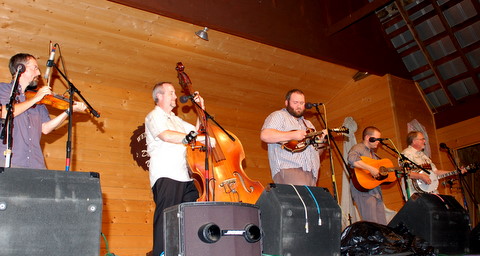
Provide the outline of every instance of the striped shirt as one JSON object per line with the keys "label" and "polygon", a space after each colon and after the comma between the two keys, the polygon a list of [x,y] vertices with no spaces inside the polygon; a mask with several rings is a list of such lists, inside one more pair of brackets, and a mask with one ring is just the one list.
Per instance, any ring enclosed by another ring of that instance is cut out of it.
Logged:
{"label": "striped shirt", "polygon": [[[320,156],[318,151],[312,146],[308,146],[303,152],[290,152],[282,148],[279,143],[268,143],[268,154],[272,177],[280,171],[280,169],[297,168],[301,168],[305,171],[312,172],[315,179],[317,179],[320,166]],[[308,128],[316,129],[315,128],[312,123],[302,117],[298,118],[293,116],[284,108],[270,114],[266,119],[262,128],[262,129],[275,129],[281,131],[304,130]]]}

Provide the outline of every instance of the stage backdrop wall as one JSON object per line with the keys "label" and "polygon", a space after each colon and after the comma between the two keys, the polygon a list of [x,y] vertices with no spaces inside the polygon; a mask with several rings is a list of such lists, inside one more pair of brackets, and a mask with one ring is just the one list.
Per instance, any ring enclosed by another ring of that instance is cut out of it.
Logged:
{"label": "stage backdrop wall", "polygon": [[[132,150],[132,146],[142,141],[141,130],[145,115],[154,107],[150,89],[158,81],[171,81],[177,86],[175,66],[178,61],[183,62],[196,90],[200,91],[206,102],[207,110],[227,129],[234,133],[242,142],[246,157],[242,165],[249,177],[266,185],[271,180],[265,144],[259,140],[260,129],[266,116],[273,111],[283,107],[285,92],[293,88],[300,88],[306,93],[307,101],[327,103],[329,127],[340,125],[346,116],[353,116],[362,128],[368,125],[378,125],[386,136],[401,141],[396,115],[402,107],[394,107],[393,77],[372,75],[356,83],[352,78],[356,70],[329,63],[212,30],[208,31],[210,42],[195,37],[194,32],[201,29],[201,24],[189,24],[103,0],[30,0],[24,1],[4,0],[0,12],[2,50],[0,52],[0,79],[9,82],[8,60],[14,53],[27,52],[37,56],[42,72],[49,53],[49,41],[59,44],[68,76],[93,107],[101,113],[101,118],[93,118],[86,114],[74,116],[72,171],[92,171],[100,173],[104,204],[102,230],[108,240],[111,252],[120,255],[145,255],[152,247],[152,218],[154,206],[148,180],[148,173],[140,164],[145,162],[141,151]],[[63,170],[65,163],[65,148],[67,129],[63,126],[41,140],[48,169]],[[396,210],[401,207],[396,187],[386,187],[386,204]],[[194,122],[195,116],[188,104],[181,104],[176,113],[187,121]],[[323,162],[319,186],[331,187],[328,161]],[[57,94],[66,91],[66,82],[54,71],[52,87]],[[401,81],[402,87],[415,88],[413,83]],[[321,128],[320,122],[308,115],[317,127]],[[412,98],[412,104],[420,104],[420,98]],[[101,254],[105,254],[105,243],[101,242]],[[60,110],[50,109],[52,114],[59,114]]]}

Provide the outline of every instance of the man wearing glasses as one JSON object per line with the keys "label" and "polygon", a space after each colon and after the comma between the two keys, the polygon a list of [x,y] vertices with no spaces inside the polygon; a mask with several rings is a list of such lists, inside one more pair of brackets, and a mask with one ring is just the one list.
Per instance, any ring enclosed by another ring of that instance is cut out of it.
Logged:
{"label": "man wearing glasses", "polygon": [[[438,193],[436,187],[431,191],[421,191],[419,187],[412,184],[418,180],[421,180],[425,184],[429,185],[432,183],[432,179],[436,179],[436,176],[444,174],[450,171],[441,170],[437,169],[436,165],[432,161],[429,156],[426,155],[424,151],[426,143],[426,140],[422,132],[416,131],[412,131],[408,133],[406,142],[409,146],[403,150],[402,154],[409,159],[419,166],[427,170],[432,173],[430,175],[418,168],[414,166],[410,167],[416,171],[412,171],[409,175],[410,179],[407,179],[408,191],[408,196],[405,190],[404,193],[407,200],[411,194],[417,192],[421,193],[426,192]],[[465,173],[466,171],[463,167],[460,172]]]}

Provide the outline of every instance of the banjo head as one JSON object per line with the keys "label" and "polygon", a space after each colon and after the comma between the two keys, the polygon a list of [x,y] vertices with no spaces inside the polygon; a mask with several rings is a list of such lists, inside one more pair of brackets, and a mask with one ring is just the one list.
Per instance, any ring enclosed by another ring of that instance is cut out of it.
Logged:
{"label": "banjo head", "polygon": [[[427,184],[423,181],[419,179],[413,181],[412,183],[415,188],[418,192],[430,193],[434,191],[438,188],[439,182],[437,175],[432,171],[431,171],[429,175],[429,176],[431,180],[431,184]],[[421,174],[427,174],[423,171],[418,172]]]}

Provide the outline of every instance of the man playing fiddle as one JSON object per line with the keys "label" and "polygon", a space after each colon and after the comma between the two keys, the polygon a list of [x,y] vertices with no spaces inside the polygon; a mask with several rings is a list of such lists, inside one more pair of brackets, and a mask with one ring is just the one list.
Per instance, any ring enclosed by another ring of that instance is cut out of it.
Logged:
{"label": "man playing fiddle", "polygon": [[[286,93],[285,102],[285,108],[271,113],[266,119],[262,128],[261,135],[261,140],[268,144],[268,154],[272,177],[274,183],[299,185],[316,186],[320,164],[320,156],[324,150],[311,146],[307,146],[304,150],[296,152],[290,152],[283,148],[281,144],[293,140],[301,141],[307,138],[307,129],[315,130],[312,123],[304,118],[303,114],[305,110],[305,97],[302,91],[298,89],[293,89]],[[325,140],[326,130],[324,130],[317,140],[321,141]]]}
{"label": "man playing fiddle", "polygon": [[[26,87],[37,87],[40,72],[36,58],[30,54],[20,53],[11,57],[9,63],[9,67],[12,77],[16,74],[18,65],[22,63],[25,67],[25,71],[19,75],[18,82],[18,89],[15,93],[15,100],[13,106],[13,113],[14,119],[12,135],[13,139],[12,144],[11,167],[18,167],[42,169],[46,169],[43,153],[40,144],[41,134],[47,134],[59,127],[68,116],[67,110],[54,118],[50,119],[49,112],[44,104],[35,104],[42,100],[44,96],[52,94],[51,89],[47,86],[40,87],[33,97],[28,100],[25,96]],[[0,101],[2,113],[3,120],[7,115],[6,106],[9,102],[12,88],[14,81],[7,83],[0,83]],[[73,109],[74,112],[84,111],[86,108],[85,104],[80,102],[74,102]],[[0,151],[4,153],[8,146],[4,143],[0,143]],[[5,166],[5,158],[1,157],[0,165]]]}

